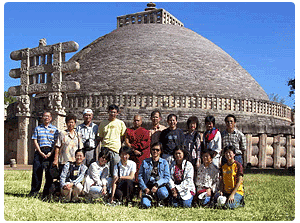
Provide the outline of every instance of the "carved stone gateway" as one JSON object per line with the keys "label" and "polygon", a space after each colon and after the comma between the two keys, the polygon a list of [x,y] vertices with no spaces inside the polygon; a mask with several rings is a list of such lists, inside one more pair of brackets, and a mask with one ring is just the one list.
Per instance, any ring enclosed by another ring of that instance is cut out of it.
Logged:
{"label": "carved stone gateway", "polygon": [[63,94],[68,92],[72,92],[80,89],[80,85],[79,82],[73,81],[64,81],[64,74],[76,71],[80,68],[79,63],[74,61],[68,62],[65,61],[65,54],[68,53],[78,51],[79,45],[73,41],[65,42],[47,46],[46,39],[41,39],[39,42],[39,46],[31,49],[27,48],[15,51],[10,54],[11,60],[21,60],[21,67],[19,68],[10,70],[9,75],[13,78],[20,78],[21,85],[8,88],[8,93],[13,96],[17,96],[18,103],[17,108],[18,123],[19,133],[17,141],[17,164],[28,164],[28,149],[30,134],[36,122],[32,118],[32,112],[37,110],[34,109],[36,96],[46,93],[48,99],[46,109],[52,111],[53,120],[53,124],[60,128],[64,125],[65,108],[62,106]]}

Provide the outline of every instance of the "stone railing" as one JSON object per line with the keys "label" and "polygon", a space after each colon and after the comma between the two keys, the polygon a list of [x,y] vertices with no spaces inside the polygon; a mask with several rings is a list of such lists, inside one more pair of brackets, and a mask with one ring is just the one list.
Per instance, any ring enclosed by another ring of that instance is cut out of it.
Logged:
{"label": "stone railing", "polygon": [[122,27],[127,25],[138,24],[158,23],[159,24],[167,24],[178,25],[183,27],[185,25],[177,19],[172,15],[170,13],[163,9],[154,9],[148,11],[140,12],[126,15],[117,17],[117,28]]}
{"label": "stone railing", "polygon": [[251,134],[246,134],[247,144],[247,152],[245,156],[246,163],[251,163],[252,167],[265,168],[282,168],[295,167],[295,139],[290,135],[278,135],[274,136],[266,134],[253,135]]}
{"label": "stone railing", "polygon": [[121,107],[134,108],[149,108],[153,109],[158,108],[191,108],[208,110],[210,109],[220,111],[239,111],[272,116],[281,118],[288,121],[292,121],[292,115],[291,108],[285,105],[279,103],[268,101],[263,101],[243,99],[226,98],[216,97],[204,97],[196,95],[169,95],[139,94],[123,94],[119,95],[113,94],[92,94],[80,95],[69,93],[63,101],[65,102],[64,106],[69,109],[76,108],[100,108],[102,107],[107,108],[108,105],[112,104],[116,104]]}

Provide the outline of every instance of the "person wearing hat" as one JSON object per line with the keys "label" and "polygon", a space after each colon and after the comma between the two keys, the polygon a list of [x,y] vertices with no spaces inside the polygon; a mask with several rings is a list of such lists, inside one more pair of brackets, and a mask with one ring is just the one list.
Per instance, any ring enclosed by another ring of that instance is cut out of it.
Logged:
{"label": "person wearing hat", "polygon": [[98,125],[92,122],[93,116],[93,111],[90,109],[85,109],[83,112],[83,116],[84,122],[76,128],[76,131],[82,135],[82,141],[84,146],[83,149],[85,152],[85,157],[84,164],[88,167],[89,167],[91,163],[96,161],[96,149],[95,151],[96,145],[96,137],[98,130]]}

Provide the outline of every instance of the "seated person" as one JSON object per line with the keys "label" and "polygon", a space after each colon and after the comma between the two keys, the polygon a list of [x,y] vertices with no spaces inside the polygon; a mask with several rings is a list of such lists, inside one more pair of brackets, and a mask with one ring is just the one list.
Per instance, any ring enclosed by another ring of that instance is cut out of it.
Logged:
{"label": "seated person", "polygon": [[197,188],[197,195],[201,205],[205,206],[205,205],[209,204],[210,201],[213,194],[217,191],[219,183],[219,171],[213,163],[212,158],[214,151],[210,150],[203,150],[202,153],[202,162],[203,162],[197,170],[196,178],[195,180],[195,184]]}
{"label": "seated person", "polygon": [[227,161],[228,162],[224,164],[221,169],[221,175],[220,180],[221,182],[220,187],[220,191],[214,196],[215,203],[217,203],[218,197],[222,196],[226,197],[226,202],[224,207],[226,208],[233,209],[244,205],[244,199],[243,176],[243,168],[241,164],[233,158],[235,158],[235,147],[231,145],[229,145],[224,148],[225,159],[226,157]]}
{"label": "seated person", "polygon": [[107,147],[102,147],[98,157],[98,161],[92,163],[89,168],[87,172],[87,174],[84,185],[84,191],[87,195],[88,198],[95,199],[100,197],[101,195],[104,196],[107,194],[107,190],[109,171],[109,167],[107,163],[110,159],[108,158],[110,158]]}
{"label": "seated person", "polygon": [[169,166],[166,160],[159,157],[162,151],[162,144],[158,142],[152,145],[150,151],[152,157],[143,160],[138,176],[139,185],[143,192],[141,203],[142,207],[147,208],[151,207],[153,198],[155,198],[159,201],[163,201],[165,199],[169,196],[168,190],[166,186],[170,179],[170,175]]}
{"label": "seated person", "polygon": [[81,149],[79,149],[75,151],[75,162],[70,162],[70,161],[65,164],[62,170],[62,172],[60,176],[61,194],[63,198],[67,201],[79,201],[78,197],[81,193],[82,195],[83,187],[81,183],[84,178],[87,168],[83,163],[84,158],[85,160],[84,151]]}
{"label": "seated person", "polygon": [[191,207],[194,195],[195,195],[194,176],[194,168],[191,162],[187,161],[188,151],[187,151],[180,147],[176,147],[174,150],[174,157],[175,161],[173,161],[170,167],[170,174],[171,178],[169,182],[169,186],[172,192],[171,204],[175,207],[181,206],[184,207]]}
{"label": "seated person", "polygon": [[132,202],[133,195],[134,183],[136,168],[136,164],[134,161],[130,160],[129,159],[131,151],[132,150],[128,147],[125,146],[120,149],[119,153],[121,161],[114,166],[114,168],[112,184],[111,188],[112,188],[111,196],[109,200],[109,203],[114,203],[115,198],[119,201],[122,201],[124,197],[126,198],[127,202]]}

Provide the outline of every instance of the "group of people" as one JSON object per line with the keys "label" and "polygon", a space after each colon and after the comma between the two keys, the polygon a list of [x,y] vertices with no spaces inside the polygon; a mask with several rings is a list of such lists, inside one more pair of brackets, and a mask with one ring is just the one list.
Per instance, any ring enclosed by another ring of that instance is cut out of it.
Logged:
{"label": "group of people", "polygon": [[[198,131],[199,123],[198,118],[194,116],[189,117],[187,121],[187,133],[177,127],[178,117],[174,114],[167,115],[168,128],[160,124],[162,118],[159,109],[151,113],[152,128],[148,130],[142,127],[142,117],[138,115],[133,116],[133,127],[127,128],[124,122],[117,118],[119,111],[118,105],[109,105],[108,110],[108,119],[103,120],[99,126],[92,122],[94,112],[90,109],[85,109],[83,113],[84,122],[76,127],[76,116],[69,114],[66,118],[67,129],[59,132],[56,127],[51,124],[52,118],[50,112],[44,112],[42,119],[42,124],[35,128],[34,133],[32,137],[35,149],[30,196],[36,196],[41,188],[43,170],[45,170],[45,183],[43,193],[43,198],[52,193],[53,179],[56,171],[59,182],[60,197],[68,201],[77,201],[81,195],[89,199],[102,197],[107,198],[108,203],[112,204],[123,201],[127,204],[132,202],[135,193],[141,201],[141,207],[148,208],[154,205],[171,205],[175,207],[190,207],[196,203],[203,206],[219,206],[232,209],[244,205],[243,168],[243,154],[246,149],[246,139],[242,132],[236,129],[236,116],[228,115],[225,119],[226,129],[221,133],[215,126],[215,119],[212,115],[205,118],[206,130],[202,137]],[[96,154],[97,146],[99,151],[98,158]]]}

